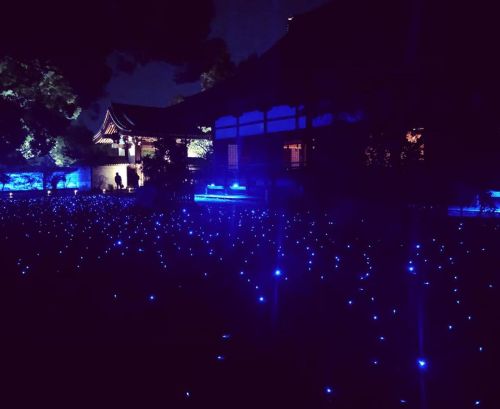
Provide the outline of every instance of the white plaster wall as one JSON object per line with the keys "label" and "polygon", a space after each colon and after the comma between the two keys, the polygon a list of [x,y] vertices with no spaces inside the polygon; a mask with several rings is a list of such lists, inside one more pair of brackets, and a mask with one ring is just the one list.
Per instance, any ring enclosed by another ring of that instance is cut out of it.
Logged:
{"label": "white plaster wall", "polygon": [[109,185],[112,185],[113,189],[116,189],[116,184],[114,179],[117,171],[119,173],[122,179],[122,184],[126,187],[128,186],[127,177],[127,164],[116,164],[114,165],[106,165],[93,167],[92,172],[92,188],[97,189],[109,189]]}

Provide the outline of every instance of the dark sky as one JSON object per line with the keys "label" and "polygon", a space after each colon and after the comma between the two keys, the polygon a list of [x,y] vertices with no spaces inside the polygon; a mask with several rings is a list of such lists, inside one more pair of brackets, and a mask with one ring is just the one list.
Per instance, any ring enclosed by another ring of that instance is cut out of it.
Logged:
{"label": "dark sky", "polygon": [[[327,0],[214,0],[217,15],[212,23],[212,30],[211,37],[220,37],[225,40],[234,62],[239,62],[254,53],[260,54],[270,48],[286,31],[287,17],[313,9],[329,1]],[[138,65],[134,71],[130,73],[116,70],[112,78],[106,87],[104,97],[97,101],[99,108],[96,116],[89,111],[82,113],[82,121],[93,130],[97,130],[107,105],[112,101],[134,104],[157,106],[165,106],[177,95],[190,95],[200,91],[200,86],[198,82],[182,84],[176,84],[173,79],[174,67],[166,63],[160,62],[153,62],[142,65]],[[107,62],[113,67],[113,56]]]}

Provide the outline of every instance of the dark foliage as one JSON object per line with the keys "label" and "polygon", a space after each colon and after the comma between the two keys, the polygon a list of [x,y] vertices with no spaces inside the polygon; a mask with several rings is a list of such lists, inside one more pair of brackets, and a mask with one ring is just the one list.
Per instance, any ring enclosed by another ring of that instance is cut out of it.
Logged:
{"label": "dark foliage", "polygon": [[190,193],[190,176],[188,168],[186,142],[177,143],[176,138],[163,138],[155,141],[155,147],[156,151],[155,156],[143,159],[143,169],[149,185],[168,193],[173,199],[182,197]]}
{"label": "dark foliage", "polygon": [[214,8],[211,0],[168,0],[164,1],[148,0],[140,2],[109,0],[91,0],[73,4],[60,0],[49,0],[44,2],[26,1],[8,2],[2,5],[2,23],[0,27],[0,55],[9,55],[23,59],[36,58],[49,61],[60,68],[80,96],[82,104],[86,106],[100,95],[111,74],[111,70],[106,64],[106,58],[114,51],[122,52],[131,57],[124,59],[118,68],[130,71],[136,64],[154,60],[161,60],[176,64],[182,64],[197,59],[200,55],[211,56],[212,43],[206,41],[210,31],[210,24],[214,14]]}

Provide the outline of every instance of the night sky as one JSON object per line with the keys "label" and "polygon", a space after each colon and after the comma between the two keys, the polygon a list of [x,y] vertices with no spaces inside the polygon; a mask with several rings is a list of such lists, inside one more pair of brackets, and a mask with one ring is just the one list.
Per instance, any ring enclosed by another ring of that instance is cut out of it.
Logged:
{"label": "night sky", "polygon": [[[216,16],[212,24],[212,31],[210,37],[219,37],[225,40],[234,62],[238,63],[254,53],[261,54],[271,47],[286,31],[287,17],[313,9],[329,1],[327,0],[215,0]],[[99,126],[106,108],[111,101],[134,104],[156,106],[166,106],[176,95],[190,95],[200,91],[199,81],[177,85],[174,80],[175,67],[164,62],[151,62],[143,65],[139,64],[132,72],[117,70],[114,56],[110,56],[107,63],[113,67],[114,75],[105,88],[105,94],[98,102],[98,114],[93,113],[91,109],[86,111],[82,114],[82,121],[94,132]]]}

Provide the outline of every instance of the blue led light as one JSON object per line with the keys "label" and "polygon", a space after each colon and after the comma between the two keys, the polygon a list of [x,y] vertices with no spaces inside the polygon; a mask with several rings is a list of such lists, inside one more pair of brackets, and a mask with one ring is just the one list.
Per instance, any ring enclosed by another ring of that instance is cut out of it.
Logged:
{"label": "blue led light", "polygon": [[215,185],[214,183],[210,183],[212,184],[207,185],[207,189],[214,190],[223,190],[224,188],[224,186],[220,185]]}
{"label": "blue led light", "polygon": [[230,186],[231,190],[246,191],[246,186],[242,186],[237,182],[235,182]]}
{"label": "blue led light", "polygon": [[[387,260],[395,273],[388,284],[387,276],[378,273],[380,256],[377,252],[386,248],[376,237],[357,240],[347,249],[345,239],[332,228],[327,215],[319,217],[313,212],[299,212],[263,207],[183,206],[147,213],[126,210],[136,208],[132,199],[112,195],[74,195],[70,191],[68,199],[54,193],[51,198],[27,199],[3,200],[0,204],[0,220],[11,224],[1,235],[0,239],[7,241],[18,236],[22,238],[21,247],[11,256],[15,272],[25,282],[38,272],[49,257],[55,271],[63,271],[66,267],[89,273],[95,264],[104,270],[118,261],[118,266],[137,275],[132,283],[141,282],[130,294],[127,287],[131,282],[115,280],[104,291],[104,301],[122,309],[134,308],[154,319],[167,301],[175,307],[176,300],[198,294],[198,290],[212,292],[210,300],[219,303],[221,290],[231,285],[236,297],[222,298],[223,314],[235,306],[234,317],[241,310],[250,318],[251,328],[231,325],[233,314],[215,321],[203,342],[218,344],[218,348],[203,352],[202,363],[223,369],[244,354],[241,341],[254,327],[278,323],[293,336],[309,337],[302,320],[282,321],[291,310],[292,303],[301,303],[292,296],[301,291],[315,304],[296,305],[306,314],[312,312],[317,300],[327,313],[335,316],[335,325],[349,322],[349,339],[359,339],[360,344],[344,345],[342,339],[325,348],[325,362],[331,362],[338,353],[338,347],[344,347],[347,361],[356,351],[356,345],[364,350],[360,369],[389,380],[387,376],[400,366],[394,358],[394,353],[421,382],[438,369],[445,376],[450,367],[438,368],[431,352],[393,344],[391,334],[416,319],[415,312],[426,312],[425,318],[438,337],[446,336],[443,342],[451,341],[449,360],[481,361],[490,357],[489,331],[495,324],[489,314],[473,304],[483,297],[493,296],[493,282],[487,282],[490,272],[469,277],[463,256],[469,250],[474,257],[470,262],[471,266],[482,257],[481,246],[466,235],[463,248],[457,247],[459,238],[452,233],[437,231],[435,244],[428,238],[420,238],[428,253],[417,256],[418,242],[396,238],[399,253]],[[341,397],[349,400],[352,390],[348,380],[337,384],[341,369],[321,366],[310,373],[316,380],[315,393],[328,404]],[[408,284],[407,280],[417,280],[410,287],[419,292],[409,302],[393,293]],[[395,392],[390,399],[393,405],[412,406],[417,398]],[[472,392],[464,405],[487,405],[488,396]],[[431,284],[433,297],[446,303],[440,314],[433,314],[440,303],[425,304]],[[192,398],[191,383],[177,387],[177,399]],[[165,268],[169,269],[169,290],[155,276]],[[408,338],[420,340],[423,326],[411,325]],[[427,280],[426,273],[436,271],[440,262],[445,275]],[[56,247],[47,250],[40,237],[51,239]],[[155,275],[143,275],[136,260]],[[168,297],[177,287],[183,288],[181,296]],[[341,259],[343,274],[333,274]],[[135,304],[133,292],[138,292],[142,306]],[[401,392],[412,387],[405,381],[400,385]],[[469,280],[477,280],[470,297]],[[301,352],[307,360],[312,344]],[[196,398],[204,399],[198,388],[194,389]],[[310,264],[315,265],[312,274],[306,274]],[[325,292],[336,295],[331,299],[322,296]],[[229,190],[234,178],[223,187]],[[407,275],[413,271],[417,272],[417,277]],[[286,354],[293,352],[285,345]],[[82,215],[85,223],[79,228]],[[456,304],[458,292],[461,305]],[[447,269],[452,261],[457,265]],[[268,337],[263,344],[274,340]],[[206,387],[212,387],[210,378]]]}

